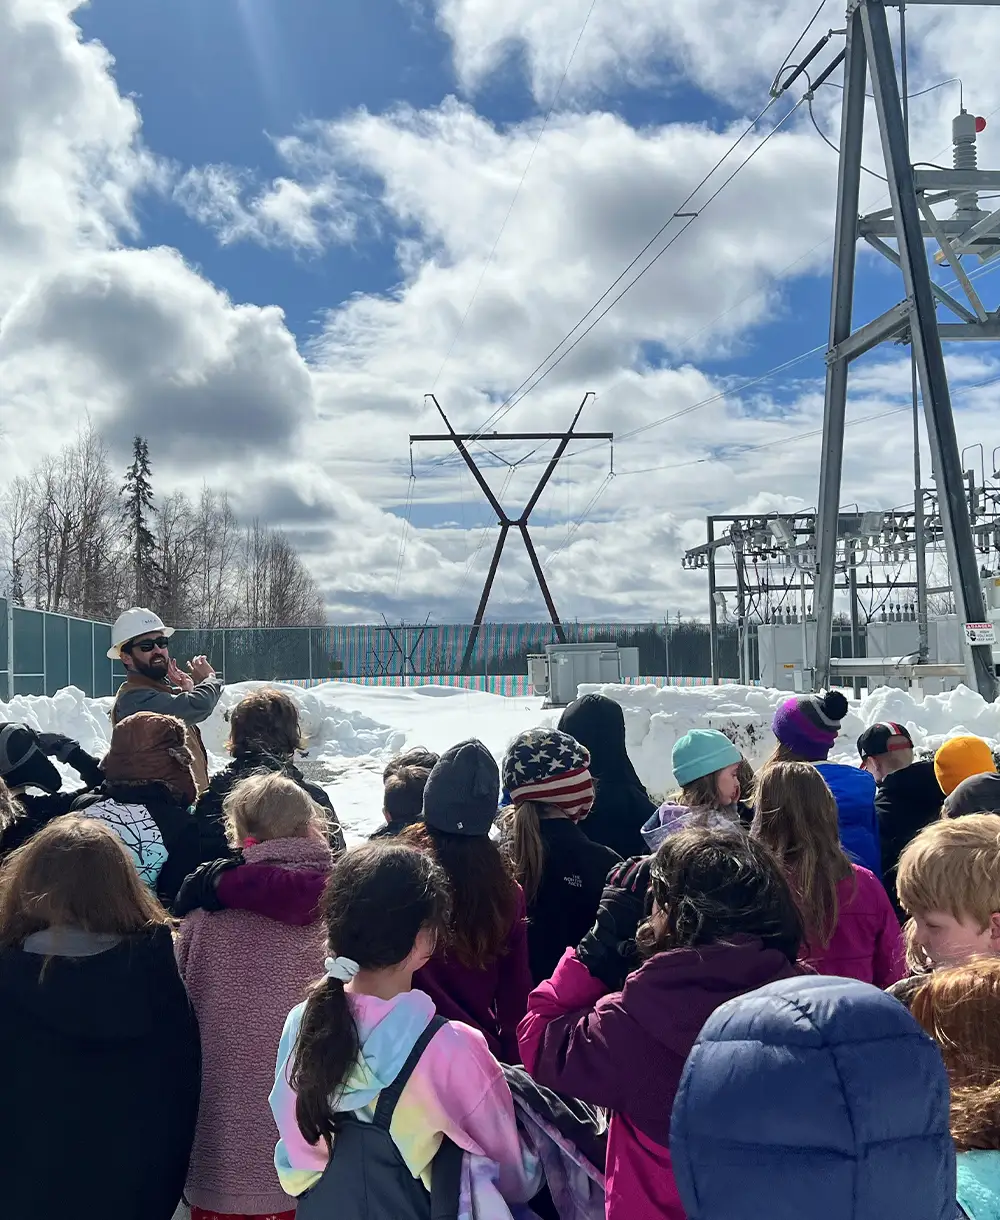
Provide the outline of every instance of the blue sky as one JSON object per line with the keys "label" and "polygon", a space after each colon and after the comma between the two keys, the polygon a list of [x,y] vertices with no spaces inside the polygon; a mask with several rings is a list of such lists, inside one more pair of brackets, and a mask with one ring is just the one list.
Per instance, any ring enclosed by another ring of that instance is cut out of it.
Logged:
{"label": "blue sky", "polygon": [[[816,7],[814,0],[662,0],[550,0],[283,0],[46,0],[0,0],[0,65],[11,85],[12,161],[0,149],[0,200],[22,225],[16,245],[0,234],[0,372],[33,428],[0,437],[5,461],[15,470],[54,448],[86,416],[114,448],[135,428],[149,432],[161,487],[195,492],[205,479],[228,487],[238,512],[290,530],[314,569],[333,618],[468,618],[491,549],[490,514],[461,464],[438,449],[417,449],[417,481],[409,486],[407,433],[439,429],[422,396],[434,385],[456,425],[475,429],[584,313],[762,105],[775,70]],[[563,612],[581,617],[660,617],[664,606],[703,609],[704,582],[678,568],[682,549],[700,542],[707,513],[809,506],[817,494],[820,444],[807,436],[822,421],[822,353],[743,393],[738,385],[826,341],[836,160],[800,111],[569,358],[504,419],[503,427],[551,429],[565,423],[587,389],[598,393],[581,426],[617,432],[616,479],[603,489],[608,454],[577,446],[538,509],[536,538]],[[966,13],[913,16],[911,77],[920,89],[960,72],[971,107],[986,114],[999,107],[1000,13],[979,14],[972,39]],[[906,501],[912,460],[906,416],[850,433],[844,499],[886,507]],[[909,392],[905,351],[889,346],[859,364],[849,413],[859,419],[903,405]],[[946,156],[955,90],[943,88],[914,104],[914,152],[923,159]],[[864,321],[903,295],[897,274],[867,255],[860,264],[857,321]],[[997,445],[995,389],[958,395],[961,441]],[[524,557],[513,547],[496,615],[535,617],[542,611]],[[1000,362],[993,344],[953,355],[955,388],[986,382]],[[836,139],[840,97],[833,88],[816,95],[817,121]],[[526,499],[541,467],[527,464],[509,482],[511,507]],[[830,0],[807,41],[841,20],[840,3]],[[482,271],[516,188],[519,195],[489,268]],[[538,134],[575,45],[577,49],[546,131]],[[991,123],[982,156],[1000,164],[1000,144]],[[878,147],[872,127],[865,157],[877,169]],[[862,199],[875,205],[881,189],[866,181]],[[673,424],[648,426],[694,406]],[[17,89],[21,65],[33,86]]]}

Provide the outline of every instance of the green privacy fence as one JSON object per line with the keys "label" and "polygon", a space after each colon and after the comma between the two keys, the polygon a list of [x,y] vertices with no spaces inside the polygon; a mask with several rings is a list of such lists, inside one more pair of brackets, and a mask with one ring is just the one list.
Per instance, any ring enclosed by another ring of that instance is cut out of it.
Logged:
{"label": "green privacy fence", "polygon": [[[464,655],[475,628],[468,625],[343,625],[318,628],[179,630],[172,641],[172,652],[181,659],[205,652],[230,682],[283,679],[293,681],[340,679],[449,678],[461,674]],[[639,650],[639,673],[652,676],[707,675],[711,673],[708,630],[702,625],[654,623],[566,623],[563,628],[568,642],[602,642]],[[468,674],[491,678],[526,674],[528,654],[544,652],[546,644],[559,642],[552,624],[534,623],[486,623],[477,631]],[[721,647],[724,675],[736,676],[739,671],[737,638],[734,630],[722,634]]]}
{"label": "green privacy fence", "polygon": [[[415,679],[452,679],[459,675],[473,628],[468,625],[341,625],[315,628],[233,628],[209,630],[178,629],[171,642],[171,651],[181,662],[204,652],[229,683],[253,680],[307,682],[337,679],[390,683]],[[121,666],[106,659],[112,631],[108,624],[14,606],[0,598],[0,699],[16,695],[51,695],[70,684],[95,697],[113,694],[125,674]],[[648,678],[706,679],[711,673],[708,627],[703,623],[568,623],[563,625],[568,642],[601,642],[639,650],[639,673]],[[526,676],[528,654],[541,652],[558,638],[551,623],[485,623],[476,635],[468,677],[494,684]],[[739,647],[735,626],[719,627],[720,676],[732,679],[739,675]],[[756,638],[751,639],[751,666],[756,673]]]}
{"label": "green privacy fence", "polygon": [[9,605],[7,599],[0,599],[0,699],[7,700],[13,695],[52,695],[65,686],[75,686],[94,698],[112,694],[123,675],[122,667],[109,661],[106,654],[111,642],[111,625],[73,617]]}

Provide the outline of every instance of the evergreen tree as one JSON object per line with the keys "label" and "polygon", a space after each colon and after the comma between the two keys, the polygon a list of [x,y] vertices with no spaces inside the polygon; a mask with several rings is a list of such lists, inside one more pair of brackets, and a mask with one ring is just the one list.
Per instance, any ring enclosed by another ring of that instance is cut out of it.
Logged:
{"label": "evergreen tree", "polygon": [[133,572],[134,605],[152,605],[159,596],[162,583],[162,571],[157,559],[157,546],[155,537],[150,527],[150,520],[156,511],[154,505],[148,444],[144,438],[136,436],[133,443],[133,462],[126,472],[122,493],[125,501],[123,510]]}

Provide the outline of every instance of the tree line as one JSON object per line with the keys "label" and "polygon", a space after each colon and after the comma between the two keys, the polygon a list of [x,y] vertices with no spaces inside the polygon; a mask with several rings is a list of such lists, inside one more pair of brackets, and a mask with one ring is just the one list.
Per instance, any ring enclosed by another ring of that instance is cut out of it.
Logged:
{"label": "tree line", "polygon": [[241,523],[224,492],[206,485],[195,500],[181,491],[155,496],[148,443],[136,436],[131,463],[123,475],[115,471],[107,449],[97,432],[89,426],[57,454],[47,457],[28,474],[11,480],[0,501],[0,584],[17,605],[111,622],[127,605],[146,605],[178,628],[315,626],[325,622],[324,603],[314,580],[287,535],[256,520]]}

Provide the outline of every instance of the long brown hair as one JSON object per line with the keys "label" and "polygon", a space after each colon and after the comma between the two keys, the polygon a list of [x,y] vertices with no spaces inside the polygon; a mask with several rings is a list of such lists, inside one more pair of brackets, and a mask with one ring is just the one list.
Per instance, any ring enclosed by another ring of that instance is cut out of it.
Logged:
{"label": "long brown hair", "polygon": [[717,773],[714,772],[693,780],[675,792],[669,799],[671,803],[688,807],[692,812],[704,814],[705,818],[714,811],[720,810],[720,797],[718,788]]}
{"label": "long brown hair", "polygon": [[463,966],[481,969],[492,963],[504,952],[516,916],[517,894],[514,879],[498,846],[486,836],[469,836],[449,834],[423,825],[413,825],[401,837],[401,841],[430,852],[448,877],[451,901],[447,948]]}
{"label": "long brown hair", "polygon": [[540,886],[544,868],[545,852],[540,830],[540,820],[545,807],[528,801],[510,807],[500,818],[501,848],[513,875],[522,887],[529,905],[534,901]]}
{"label": "long brown hair", "polygon": [[[448,921],[448,881],[430,853],[397,843],[364,845],[345,852],[334,865],[322,902],[330,954],[351,958],[362,970],[373,971],[399,966],[413,950],[418,933],[425,928],[443,935]],[[305,1006],[288,1081],[297,1094],[296,1117],[301,1133],[310,1145],[324,1139],[330,1147],[337,1126],[336,1101],[346,1078],[360,1051],[359,1037],[343,982],[327,976],[313,987]]]}
{"label": "long brown hair", "polygon": [[146,932],[156,925],[169,923],[169,917],[140,879],[128,853],[118,837],[101,822],[72,814],[52,820],[0,865],[0,949],[20,945],[26,937],[51,927],[69,927],[89,932],[125,936]]}
{"label": "long brown hair", "polygon": [[674,949],[727,942],[737,936],[758,937],[767,948],[776,948],[795,963],[802,939],[802,922],[791,889],[770,849],[737,830],[715,830],[693,826],[668,836],[658,850],[651,866],[651,887],[658,911],[640,928],[637,943],[643,956]]}
{"label": "long brown hair", "polygon": [[958,1151],[983,1150],[1000,1151],[1000,958],[978,958],[959,966],[939,970],[927,976],[912,1001],[912,1015],[937,1043],[949,1075],[951,1086],[951,1133]]}
{"label": "long brown hair", "polygon": [[301,729],[298,709],[293,699],[285,692],[270,688],[249,692],[230,713],[230,731],[227,749],[234,757],[259,752],[267,753],[280,758],[288,758],[306,745]]}
{"label": "long brown hair", "polygon": [[825,949],[832,939],[839,917],[837,887],[839,882],[853,876],[851,863],[840,845],[837,805],[832,793],[818,770],[807,762],[774,763],[761,773],[757,791],[757,807],[751,830],[752,836],[767,845],[777,858],[790,881],[801,911],[809,939]]}

